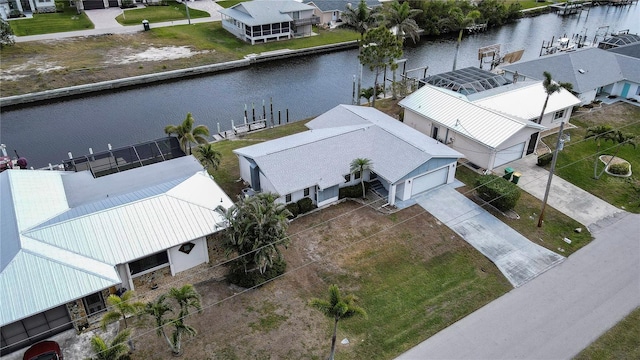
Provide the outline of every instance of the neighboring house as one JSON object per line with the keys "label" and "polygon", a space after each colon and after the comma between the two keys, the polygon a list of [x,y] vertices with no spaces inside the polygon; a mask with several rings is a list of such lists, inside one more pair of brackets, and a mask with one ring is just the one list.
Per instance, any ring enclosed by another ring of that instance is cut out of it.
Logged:
{"label": "neighboring house", "polygon": [[254,0],[237,4],[227,9],[220,10],[223,28],[239,38],[252,44],[276,40],[290,39],[296,36],[312,35],[312,25],[318,24],[320,19],[313,14],[314,7],[292,0]]}
{"label": "neighboring house", "polygon": [[627,45],[635,43],[640,42],[640,36],[633,34],[625,33],[620,34],[615,34],[610,37],[605,39],[598,43],[598,48],[607,50],[609,49],[616,48]]}
{"label": "neighboring house", "polygon": [[48,13],[55,12],[56,8],[54,0],[0,0],[0,16],[4,19],[11,17],[16,17],[19,15],[26,13]]}
{"label": "neighboring house", "polygon": [[517,72],[518,80],[529,79],[541,80],[545,71],[551,73],[554,80],[573,84],[573,91],[583,104],[587,104],[593,101],[598,95],[617,96],[627,99],[633,99],[640,100],[640,57],[632,55],[638,53],[636,49],[640,48],[640,43],[634,43],[609,50],[605,50],[597,48],[583,48],[575,51],[545,56],[529,61],[519,62],[502,67],[505,73],[505,77],[512,80]]}
{"label": "neighboring house", "polygon": [[[379,181],[386,194],[389,204],[410,199],[418,194],[440,185],[453,182],[457,160],[463,155],[373,108],[347,105],[339,105],[306,124],[309,131],[234,150],[239,159],[241,178],[256,191],[279,193],[278,202],[291,203],[307,197],[320,207],[338,201],[339,188],[360,184],[360,176],[366,181]],[[357,158],[368,158],[373,168],[362,174],[350,174],[350,163]]]}
{"label": "neighboring house", "polygon": [[470,102],[462,95],[451,91],[430,85],[425,85],[401,101],[399,105],[404,108],[404,123],[431,137],[447,144],[456,150],[464,154],[465,158],[475,166],[489,170],[521,158],[526,155],[534,152],[538,137],[538,133],[546,128],[542,125],[529,121],[515,118]]}
{"label": "neighboring house", "polygon": [[[175,274],[209,261],[206,236],[222,229],[223,219],[215,209],[220,205],[228,208],[233,203],[193,156],[184,156],[124,171],[123,159],[114,155],[110,163],[119,162],[118,172],[95,178],[90,171],[9,170],[0,173],[1,208],[0,303],[1,346],[3,355],[72,327],[80,330],[93,321],[98,321],[105,306],[106,297],[122,288],[135,289],[134,283],[151,286],[157,273]],[[107,159],[95,153],[96,158]]]}
{"label": "neighboring house", "polygon": [[[359,4],[359,0],[313,0],[305,2],[305,3],[314,7],[314,14],[320,18],[320,24],[325,24],[329,26],[333,26],[342,21],[341,17],[343,12],[350,6],[357,7]],[[377,0],[365,0],[366,3],[369,8],[377,7],[383,5]]]}

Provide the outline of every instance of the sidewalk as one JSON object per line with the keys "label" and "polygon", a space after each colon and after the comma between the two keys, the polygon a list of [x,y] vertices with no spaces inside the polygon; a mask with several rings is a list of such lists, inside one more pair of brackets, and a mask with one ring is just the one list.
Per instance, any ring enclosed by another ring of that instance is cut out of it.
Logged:
{"label": "sidewalk", "polygon": [[[142,24],[136,25],[124,26],[118,23],[115,18],[124,12],[135,11],[135,9],[106,8],[108,9],[88,10],[84,11],[94,25],[94,29],[67,32],[15,37],[15,42],[22,42],[63,39],[65,38],[95,36],[109,34],[130,34],[144,31]],[[221,14],[217,11],[223,8],[212,0],[200,0],[196,1],[188,1],[189,9],[201,10],[209,13],[211,17],[191,19],[191,24],[219,21],[221,21]],[[168,22],[154,23],[150,23],[151,28],[184,25],[188,24],[188,20],[177,20]]]}

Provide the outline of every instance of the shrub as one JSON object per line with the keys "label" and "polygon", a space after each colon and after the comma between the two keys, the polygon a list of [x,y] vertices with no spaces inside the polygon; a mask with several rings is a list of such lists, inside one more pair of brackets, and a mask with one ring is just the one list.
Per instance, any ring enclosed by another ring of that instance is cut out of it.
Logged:
{"label": "shrub", "polygon": [[548,153],[538,156],[537,163],[537,165],[542,167],[545,166],[551,162],[553,158],[553,153]]}
{"label": "shrub", "polygon": [[483,175],[477,179],[476,183],[478,195],[485,201],[490,202],[495,207],[502,211],[506,211],[514,208],[521,195],[521,189],[515,184],[495,175]]}
{"label": "shrub", "polygon": [[[362,196],[362,188],[361,184],[358,183],[358,184],[346,187],[340,188],[339,191],[339,199],[348,198],[361,198]],[[365,182],[365,191],[369,189],[369,183]]]}
{"label": "shrub", "polygon": [[262,274],[257,270],[245,272],[244,267],[238,263],[234,264],[230,272],[227,277],[228,282],[244,288],[251,288],[256,286],[260,286],[269,280],[283,274],[286,270],[286,263],[283,258],[275,261],[271,267],[270,267]]}
{"label": "shrub", "polygon": [[300,214],[300,208],[298,204],[299,203],[290,203],[286,205],[286,208],[291,212],[292,216],[288,218],[292,219],[296,217]]}
{"label": "shrub", "polygon": [[618,175],[625,175],[629,173],[629,164],[627,163],[615,163],[617,164],[613,164],[609,165],[608,170],[610,173]]}
{"label": "shrub", "polygon": [[305,198],[300,199],[297,203],[299,210],[299,214],[303,214],[308,212],[316,208],[316,207],[313,203],[313,201],[309,198],[305,197]]}

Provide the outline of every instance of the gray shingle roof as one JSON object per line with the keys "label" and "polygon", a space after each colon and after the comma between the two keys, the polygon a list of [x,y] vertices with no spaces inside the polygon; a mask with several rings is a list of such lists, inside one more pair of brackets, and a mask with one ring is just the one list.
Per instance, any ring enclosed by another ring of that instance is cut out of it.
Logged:
{"label": "gray shingle roof", "polygon": [[552,74],[553,79],[559,82],[567,82],[573,84],[573,92],[584,93],[625,79],[636,82],[640,82],[640,59],[636,59],[597,48],[585,48],[572,52],[544,56],[533,60],[511,64],[502,68],[511,72],[517,71],[521,75],[540,80],[544,79],[542,73],[546,71]]}
{"label": "gray shingle roof", "polygon": [[340,105],[306,124],[313,130],[235,150],[235,154],[253,159],[281,196],[317,184],[321,189],[344,182],[343,176],[348,174],[351,161],[358,157],[371,159],[375,173],[390,182],[395,182],[432,158],[436,157],[458,159],[462,154],[411,128],[373,108],[345,105]]}
{"label": "gray shingle roof", "polygon": [[293,0],[254,0],[237,4],[227,9],[221,9],[219,12],[240,21],[245,24],[252,26],[282,22],[288,22],[294,20],[287,14],[296,11],[313,10],[313,7]]}

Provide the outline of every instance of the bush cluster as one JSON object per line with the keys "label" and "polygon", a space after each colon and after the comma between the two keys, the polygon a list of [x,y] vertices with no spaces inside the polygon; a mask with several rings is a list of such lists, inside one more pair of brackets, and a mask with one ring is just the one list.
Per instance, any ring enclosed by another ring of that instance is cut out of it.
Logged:
{"label": "bush cluster", "polygon": [[291,214],[292,215],[288,217],[291,219],[292,219],[296,217],[300,214],[300,211],[298,203],[294,202],[290,203],[289,202],[286,206],[287,210],[289,210]]}
{"label": "bush cluster", "polygon": [[283,258],[275,261],[271,267],[270,267],[262,274],[257,270],[245,272],[243,265],[239,263],[234,264],[230,272],[227,277],[228,282],[244,288],[251,288],[255,286],[260,286],[267,281],[285,273],[287,265]]}
{"label": "bush cluster", "polygon": [[613,164],[609,165],[608,170],[610,173],[618,175],[625,175],[629,173],[629,164],[625,163],[615,163],[617,164]]}
{"label": "bush cluster", "polygon": [[289,219],[293,219],[299,215],[304,214],[312,210],[317,208],[317,207],[310,198],[306,197],[294,202],[290,203],[285,206],[291,213]]}
{"label": "bush cluster", "polygon": [[537,165],[542,167],[545,166],[551,162],[553,158],[553,153],[548,153],[538,156],[537,163]]}
{"label": "bush cluster", "polygon": [[[339,199],[348,198],[361,198],[362,196],[362,188],[361,184],[357,184],[352,186],[344,187],[339,189]],[[365,191],[369,190],[370,185],[368,182],[365,182]]]}
{"label": "bush cluster", "polygon": [[490,203],[495,207],[502,211],[506,211],[514,208],[521,195],[521,190],[517,185],[504,179],[504,178],[494,175],[483,175],[477,179],[476,184],[478,194],[481,199]]}

